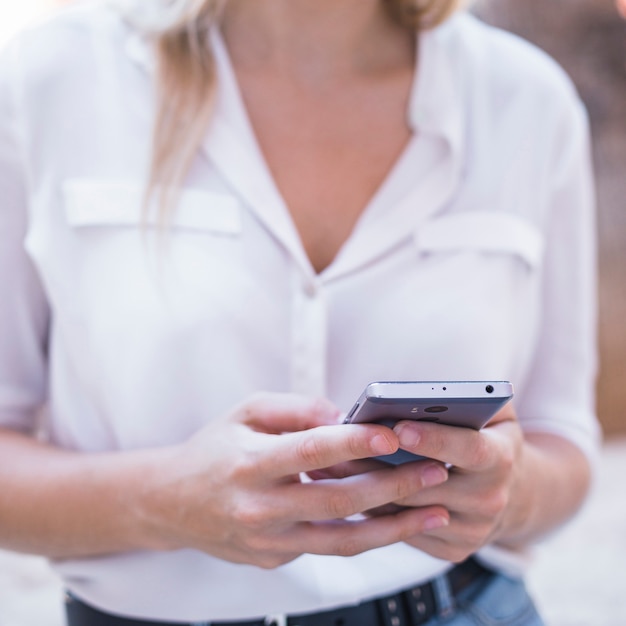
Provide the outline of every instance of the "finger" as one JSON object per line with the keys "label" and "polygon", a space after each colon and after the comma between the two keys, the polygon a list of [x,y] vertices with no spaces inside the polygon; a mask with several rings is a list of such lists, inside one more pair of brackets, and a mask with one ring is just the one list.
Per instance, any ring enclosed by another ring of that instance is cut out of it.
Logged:
{"label": "finger", "polygon": [[396,424],[393,429],[397,436],[402,449],[470,471],[480,471],[490,467],[497,461],[499,453],[499,447],[495,438],[487,434],[488,430],[476,431],[472,429],[424,422],[402,421]]}
{"label": "finger", "polygon": [[[470,550],[467,554],[463,546],[455,543],[445,536],[441,537],[436,535],[437,529],[428,530],[428,529],[414,535],[405,542],[422,552],[439,559],[451,562],[460,562],[464,560],[474,552]],[[444,531],[449,527],[443,527]]]}
{"label": "finger", "polygon": [[279,477],[326,468],[349,461],[394,453],[398,448],[398,440],[392,430],[384,426],[372,424],[360,424],[356,425],[345,425],[323,426],[299,432],[291,432],[266,440],[267,445],[263,455],[259,457],[260,469],[269,476]]}
{"label": "finger", "polygon": [[[380,470],[380,469],[394,467],[388,463],[378,460],[375,458],[370,458],[342,463],[329,467],[311,471],[307,474],[311,479],[316,480],[344,478],[357,475]],[[429,459],[403,463],[398,467],[408,467],[409,465],[415,468],[419,468],[426,464],[434,463]],[[445,464],[440,464],[441,468],[445,468]]]}
{"label": "finger", "polygon": [[341,411],[325,398],[316,398],[295,394],[269,393],[259,393],[239,406],[236,412],[236,419],[248,425],[256,430],[273,433],[300,431],[323,425],[338,424]]}
{"label": "finger", "polygon": [[409,509],[387,516],[357,520],[343,520],[328,522],[301,524],[295,528],[287,541],[296,545],[305,545],[307,553],[346,556],[352,556],[373,549],[405,541],[430,529],[445,527],[449,521],[449,514],[441,506],[424,509]]}
{"label": "finger", "polygon": [[432,458],[437,459],[463,469],[478,471],[493,466],[502,450],[502,446],[506,444],[503,438],[515,437],[521,433],[514,406],[510,402],[496,413],[481,431],[425,422],[398,422],[394,428],[397,434],[403,433],[403,438],[400,444],[401,448]]}
{"label": "finger", "polygon": [[477,524],[453,514],[450,516],[448,524],[442,527],[425,529],[407,540],[410,545],[437,558],[453,562],[461,562],[474,553],[490,541],[490,535],[485,524]]}
{"label": "finger", "polygon": [[[377,471],[352,476],[339,480],[328,480],[302,484],[288,484],[281,486],[275,494],[273,505],[278,510],[283,510],[283,521],[320,521],[346,518],[367,510],[402,500],[422,490],[447,480],[447,470],[440,464],[432,462],[422,462],[413,467],[384,468]],[[287,518],[289,505],[291,505],[291,519]],[[292,502],[299,502],[298,506],[294,508]]]}
{"label": "finger", "polygon": [[338,479],[374,471],[378,470],[385,467],[390,467],[386,464],[373,458],[369,459],[357,460],[339,464],[329,467],[311,471],[307,475],[313,480]]}
{"label": "finger", "polygon": [[[326,555],[353,556],[365,551],[408,540],[427,531],[445,527],[449,522],[449,514],[439,506],[431,509],[413,510],[397,510],[384,517],[355,520],[336,520],[324,522],[303,522],[294,526],[289,530],[266,536],[261,542],[262,550],[255,549],[253,562],[266,567],[272,567],[289,562],[303,553]],[[252,562],[249,554],[245,553],[239,563]],[[433,538],[428,541],[444,543],[439,538]]]}
{"label": "finger", "polygon": [[459,471],[455,468],[450,468],[448,472],[448,479],[444,482],[419,491],[393,502],[402,507],[418,507],[431,506],[435,504],[440,504],[454,514],[462,511],[473,510],[478,507],[482,510],[487,509],[491,499],[488,490],[481,485],[477,487],[475,478],[476,474],[469,472]]}

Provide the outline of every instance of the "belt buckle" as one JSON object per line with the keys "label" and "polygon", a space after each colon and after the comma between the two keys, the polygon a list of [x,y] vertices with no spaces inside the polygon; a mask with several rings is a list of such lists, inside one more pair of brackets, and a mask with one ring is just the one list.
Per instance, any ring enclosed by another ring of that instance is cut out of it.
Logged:
{"label": "belt buckle", "polygon": [[287,626],[288,623],[286,614],[275,614],[273,615],[269,615],[264,618],[264,626]]}

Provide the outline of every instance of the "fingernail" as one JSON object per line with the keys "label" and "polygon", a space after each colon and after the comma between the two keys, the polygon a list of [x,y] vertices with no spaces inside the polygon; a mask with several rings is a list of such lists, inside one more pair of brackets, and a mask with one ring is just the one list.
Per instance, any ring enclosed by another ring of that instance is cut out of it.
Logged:
{"label": "fingernail", "polygon": [[423,529],[427,531],[429,530],[433,530],[447,526],[449,522],[447,518],[440,516],[431,516],[426,518],[423,525]]}
{"label": "fingernail", "polygon": [[425,487],[431,487],[442,483],[446,481],[448,477],[448,472],[443,466],[436,464],[430,464],[423,469],[422,474],[422,482]]}
{"label": "fingernail", "polygon": [[420,435],[418,429],[413,424],[407,423],[399,423],[394,427],[394,431],[398,437],[401,447],[410,450],[415,447],[416,447],[420,439]]}

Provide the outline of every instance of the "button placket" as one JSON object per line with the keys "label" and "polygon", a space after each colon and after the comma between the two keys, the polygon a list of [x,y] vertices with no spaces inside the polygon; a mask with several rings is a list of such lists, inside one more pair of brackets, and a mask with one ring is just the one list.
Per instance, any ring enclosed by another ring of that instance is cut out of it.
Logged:
{"label": "button placket", "polygon": [[327,320],[327,309],[326,294],[322,284],[316,277],[305,277],[298,273],[294,272],[292,304],[291,334],[292,342],[291,367],[292,391],[308,395],[326,396]]}

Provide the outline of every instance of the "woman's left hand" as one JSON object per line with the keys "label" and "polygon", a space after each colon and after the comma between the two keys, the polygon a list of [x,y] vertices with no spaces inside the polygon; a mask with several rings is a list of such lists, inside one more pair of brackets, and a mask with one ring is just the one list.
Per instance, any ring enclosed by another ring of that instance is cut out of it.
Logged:
{"label": "woman's left hand", "polygon": [[[441,484],[421,491],[368,513],[373,516],[392,514],[405,507],[443,506],[449,514],[447,525],[433,530],[426,530],[408,540],[409,544],[436,557],[449,561],[460,562],[486,544],[497,540],[503,527],[509,528],[517,516],[525,514],[515,503],[520,487],[519,475],[524,451],[524,437],[513,408],[509,405],[503,409],[480,431],[425,422],[400,421],[394,429],[400,440],[401,447],[410,452],[441,462],[442,470],[448,466],[448,479]],[[375,461],[361,461],[353,464],[328,469],[324,476],[317,472],[314,478],[360,473],[373,468]],[[416,465],[433,461],[415,461]]]}
{"label": "woman's left hand", "polygon": [[409,540],[409,544],[434,556],[449,561],[460,562],[486,544],[497,540],[502,532],[522,521],[516,518],[524,513],[516,504],[518,494],[522,489],[520,477],[524,450],[524,438],[513,408],[509,405],[500,411],[483,430],[479,431],[423,422],[400,422],[394,428],[403,449],[440,461],[448,466],[448,480],[440,485],[423,491],[394,504],[406,507],[421,507],[437,503],[449,511],[449,522],[447,526],[419,534]]}
{"label": "woman's left hand", "polygon": [[[439,507],[442,526],[424,530],[408,539],[407,543],[435,557],[459,563],[489,542],[514,547],[528,545],[568,520],[579,509],[589,489],[591,470],[589,459],[579,447],[559,435],[545,432],[523,433],[512,405],[508,404],[480,431],[425,422],[399,421],[394,428],[403,449],[428,458],[398,467],[399,477],[405,477],[406,471],[428,463],[430,473],[438,469],[448,476],[445,481],[368,512],[371,516],[392,515],[404,508]],[[381,465],[379,461],[365,460],[346,463],[312,473],[312,478],[339,477],[367,472]]]}

